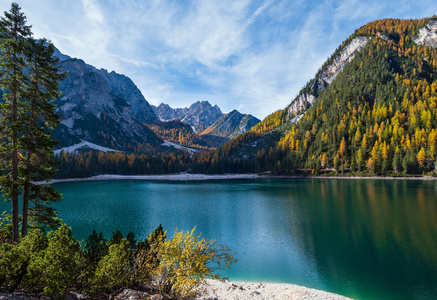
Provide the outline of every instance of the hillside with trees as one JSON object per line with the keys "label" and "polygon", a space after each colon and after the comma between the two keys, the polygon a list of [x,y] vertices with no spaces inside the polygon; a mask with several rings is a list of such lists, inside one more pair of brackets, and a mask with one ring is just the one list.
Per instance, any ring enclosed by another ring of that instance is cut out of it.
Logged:
{"label": "hillside with trees", "polygon": [[[435,18],[417,20],[386,19],[372,22],[360,28],[341,45],[319,71],[315,78],[335,59],[338,53],[356,37],[364,36],[370,39],[367,43],[332,81],[329,85],[319,90],[314,103],[301,115],[299,120],[294,124],[287,108],[270,115],[251,130],[220,148],[210,158],[200,157],[196,163],[196,170],[210,172],[231,172],[237,169],[243,169],[250,172],[263,172],[267,171],[280,174],[315,174],[326,173],[372,175],[426,174],[434,170],[436,156],[437,100],[436,87],[437,50],[434,46],[414,41],[418,38],[420,29],[426,30],[425,26],[436,26]],[[309,91],[314,83],[313,79],[301,90],[300,95]],[[250,164],[245,160],[252,160]]]}

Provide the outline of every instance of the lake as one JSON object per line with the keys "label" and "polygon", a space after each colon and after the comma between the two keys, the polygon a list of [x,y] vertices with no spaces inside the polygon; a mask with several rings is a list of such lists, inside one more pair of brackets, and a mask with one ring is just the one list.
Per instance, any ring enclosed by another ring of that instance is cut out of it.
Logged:
{"label": "lake", "polygon": [[116,181],[61,183],[55,185],[64,195],[64,200],[56,206],[65,222],[73,228],[73,234],[79,239],[84,239],[95,229],[103,232],[108,240],[113,230],[118,229],[125,235],[131,230],[140,238],[144,238],[160,224],[171,234],[176,227],[180,230],[189,230],[196,226],[197,232],[210,239],[217,239],[237,252],[238,261],[226,275],[233,281],[255,281],[291,283],[328,291],[359,299],[437,299],[437,182],[422,180],[285,179],[267,180],[249,180],[181,182]]}

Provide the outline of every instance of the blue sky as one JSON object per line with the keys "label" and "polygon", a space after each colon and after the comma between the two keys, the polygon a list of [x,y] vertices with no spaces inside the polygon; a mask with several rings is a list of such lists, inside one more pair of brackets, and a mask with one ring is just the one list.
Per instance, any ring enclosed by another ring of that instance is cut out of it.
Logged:
{"label": "blue sky", "polygon": [[[437,0],[410,1],[376,1],[342,0],[314,1],[206,0],[191,1],[143,0],[116,1],[108,0],[23,0],[18,2],[27,17],[36,38],[44,37],[50,39],[62,53],[79,58],[92,65],[129,76],[140,89],[149,103],[156,105],[163,102],[173,107],[185,107],[198,100],[206,100],[217,105],[225,112],[235,109],[263,118],[270,113],[288,105],[305,83],[311,79],[325,60],[356,29],[370,21],[383,18],[419,18],[437,15]],[[10,10],[10,1],[0,0],[0,11]]]}

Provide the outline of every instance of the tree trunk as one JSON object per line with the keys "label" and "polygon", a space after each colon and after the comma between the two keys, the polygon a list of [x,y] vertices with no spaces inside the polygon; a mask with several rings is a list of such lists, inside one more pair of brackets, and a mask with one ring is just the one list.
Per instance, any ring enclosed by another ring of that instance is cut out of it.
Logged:
{"label": "tree trunk", "polygon": [[[28,151],[26,157],[26,172],[24,185],[23,192],[23,197],[22,220],[22,237],[26,237],[28,230],[28,221],[29,201],[30,187],[31,175],[30,171],[31,163],[31,158],[33,154],[33,151]],[[30,120],[29,129],[29,133],[32,134],[34,127],[35,110],[37,94],[33,93],[33,98],[31,103]],[[33,83],[35,89],[39,88],[38,87],[38,83]],[[34,143],[35,138],[32,136],[31,143]]]}
{"label": "tree trunk", "polygon": [[[13,241],[16,242],[19,240],[19,215],[18,198],[19,190],[18,192],[19,187],[17,183],[18,179],[18,146],[17,129],[13,127],[12,134],[12,152],[13,150],[12,159],[12,217],[12,221]],[[12,102],[12,121],[15,125],[17,121],[17,98],[15,93],[13,93]]]}
{"label": "tree trunk", "polygon": [[24,237],[27,235],[28,229],[28,215],[29,199],[29,195],[30,185],[29,178],[26,178],[24,185],[23,198],[23,207],[22,226],[22,237]]}

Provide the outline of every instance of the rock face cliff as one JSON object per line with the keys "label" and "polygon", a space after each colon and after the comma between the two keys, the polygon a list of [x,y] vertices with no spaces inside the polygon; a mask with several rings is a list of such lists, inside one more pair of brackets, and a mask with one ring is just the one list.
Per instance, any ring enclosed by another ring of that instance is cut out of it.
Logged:
{"label": "rock face cliff", "polygon": [[197,101],[187,108],[180,108],[172,109],[169,105],[165,104],[161,104],[157,107],[155,107],[155,112],[158,117],[161,121],[166,121],[176,119],[178,119],[187,124],[191,126],[195,132],[201,132],[211,125],[219,118],[223,115],[220,109],[217,105],[213,106],[207,101]]}
{"label": "rock face cliff", "polygon": [[339,72],[343,70],[344,66],[354,58],[356,53],[362,49],[367,44],[369,37],[359,36],[350,41],[347,45],[343,47],[330,63],[317,74],[315,79],[310,83],[305,91],[301,92],[289,106],[288,109],[288,117],[292,122],[296,122],[299,120],[298,116],[308,109],[315,101],[319,93],[323,91],[335,78]]}
{"label": "rock face cliff", "polygon": [[188,114],[188,108],[172,108],[167,104],[162,103],[158,106],[153,108],[156,115],[161,121],[170,121],[174,119],[178,119],[180,120],[184,118],[184,116]]}
{"label": "rock face cliff", "polygon": [[431,20],[422,28],[419,31],[418,37],[414,40],[414,42],[420,45],[428,46],[430,47],[437,48],[437,20]]}
{"label": "rock face cliff", "polygon": [[254,126],[260,122],[260,120],[253,116],[249,114],[242,114],[236,110],[234,110],[229,113],[222,116],[204,131],[200,135],[209,135],[222,137],[232,139],[245,132],[249,130]]}
{"label": "rock face cliff", "polygon": [[140,91],[130,78],[124,75],[117,73],[113,71],[109,73],[104,70],[97,70],[104,79],[105,77],[109,89],[111,93],[120,98],[124,99],[131,108],[134,115],[136,119],[143,122],[150,123],[158,119],[157,118],[152,107],[146,100]]}
{"label": "rock face cliff", "polygon": [[[83,140],[103,146],[123,150],[130,146],[145,143],[157,145],[162,142],[151,130],[139,121],[157,120],[153,110],[130,79],[114,72],[109,73],[105,70],[99,70],[87,64],[82,60],[68,57],[58,51],[54,54],[60,57],[61,71],[69,73],[67,78],[58,85],[62,95],[58,100],[58,109],[62,116],[62,123],[55,132],[55,137],[61,141],[61,147],[70,146]],[[132,107],[136,108],[135,112]]]}

